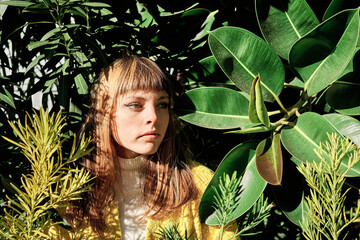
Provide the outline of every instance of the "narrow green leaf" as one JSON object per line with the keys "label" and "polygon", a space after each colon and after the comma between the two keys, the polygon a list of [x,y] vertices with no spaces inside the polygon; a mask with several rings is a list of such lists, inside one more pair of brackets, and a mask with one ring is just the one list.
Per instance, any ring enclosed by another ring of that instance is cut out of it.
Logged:
{"label": "narrow green leaf", "polygon": [[253,123],[261,123],[261,122],[258,116],[256,108],[256,101],[255,86],[258,81],[259,77],[260,78],[258,74],[257,76],[254,80],[251,87],[250,92],[249,110],[249,120]]}
{"label": "narrow green leaf", "polygon": [[106,8],[111,7],[110,5],[102,2],[85,2],[80,5],[92,7],[97,7]]}
{"label": "narrow green leaf", "polygon": [[283,167],[282,166],[283,162],[282,155],[280,140],[280,134],[273,134],[272,137],[266,139],[260,142],[256,149],[256,166],[259,173],[262,178],[267,182],[273,185],[281,185]]}
{"label": "narrow green leaf", "polygon": [[0,1],[0,4],[12,6],[19,7],[26,7],[33,4],[32,2],[26,1],[15,1],[12,0],[8,1]]}
{"label": "narrow green leaf", "polygon": [[251,87],[254,78],[259,74],[263,80],[261,85],[264,87],[263,96],[264,100],[273,102],[281,92],[282,90],[285,77],[284,68],[280,59],[273,50],[264,40],[247,30],[235,27],[221,27],[209,33],[209,46],[216,60],[221,68],[231,81],[232,80],[238,88],[249,94]]}
{"label": "narrow green leaf", "polygon": [[257,126],[256,127],[246,128],[239,130],[224,132],[226,133],[243,134],[254,133],[267,132],[272,130],[276,127]]}
{"label": "narrow green leaf", "polygon": [[256,0],[255,7],[256,5],[256,13],[261,32],[266,40],[282,58],[287,59],[291,48],[294,43],[319,24],[319,21],[314,13],[305,0]]}
{"label": "narrow green leaf", "polygon": [[156,21],[151,14],[141,3],[137,2],[136,3],[136,4],[138,12],[141,16],[141,21],[139,25],[139,27],[142,27],[147,28],[154,24],[157,25],[157,23]]}
{"label": "narrow green leaf", "polygon": [[264,101],[261,88],[261,81],[259,77],[257,81],[255,84],[255,98],[256,112],[259,119],[266,127],[270,127],[270,122],[266,107]]}
{"label": "narrow green leaf", "polygon": [[77,90],[80,95],[85,94],[89,93],[88,92],[88,86],[84,78],[81,73],[80,73],[76,75],[74,81],[75,79],[75,85],[76,83]]}
{"label": "narrow green leaf", "polygon": [[42,55],[37,56],[28,66],[25,71],[25,74],[30,70],[36,65],[38,64],[38,62],[44,58],[45,58],[45,54],[40,54]]}
{"label": "narrow green leaf", "polygon": [[84,18],[87,19],[88,17],[87,13],[81,8],[79,7],[73,7],[69,9],[68,12],[70,13]]}
{"label": "narrow green leaf", "polygon": [[51,37],[55,35],[59,32],[61,31],[61,29],[57,27],[58,28],[55,28],[51,30],[45,34],[43,36],[40,40],[41,41],[45,41],[49,39]]}
{"label": "narrow green leaf", "polygon": [[217,129],[226,129],[239,128],[250,123],[248,116],[248,109],[249,101],[243,95],[236,91],[227,88],[215,87],[207,87],[205,88],[200,88],[189,91],[178,99],[175,105],[174,109],[177,115],[183,120],[196,125],[203,127]]}
{"label": "narrow green leaf", "polygon": [[243,176],[240,186],[241,186],[240,203],[229,218],[229,221],[233,220],[247,212],[260,196],[263,192],[267,184],[257,172],[255,162],[255,149],[259,142],[252,141],[250,142],[246,142],[239,145],[232,149],[224,158],[218,167],[214,175],[206,189],[202,197],[199,208],[199,214],[201,221],[209,225],[218,225],[219,223],[217,220],[214,209],[212,207],[215,201],[214,196],[215,192],[213,187],[219,187],[219,179],[225,172],[231,176],[235,171],[239,174]]}
{"label": "narrow green leaf", "polygon": [[48,44],[50,42],[48,41],[35,41],[37,42],[33,42],[27,45],[27,47],[30,51],[37,48]]}
{"label": "narrow green leaf", "polygon": [[16,109],[16,108],[13,97],[12,96],[5,88],[3,88],[5,92],[5,94],[0,93],[0,100],[1,100],[8,104],[15,109]]}
{"label": "narrow green leaf", "polygon": [[[315,154],[314,150],[320,151],[320,143],[325,143],[328,139],[327,133],[329,134],[334,133],[342,136],[340,132],[327,120],[320,115],[316,113],[311,112],[307,112],[299,116],[299,117],[293,125],[294,126],[285,127],[281,132],[281,140],[284,146],[294,157],[303,162],[320,162],[320,160],[316,154]],[[349,171],[347,176],[360,176],[360,161]],[[344,157],[342,165],[342,169],[346,169],[348,158]]]}
{"label": "narrow green leaf", "polygon": [[290,52],[289,59],[290,65],[299,75],[305,83],[304,89],[310,97],[311,96],[326,88],[331,83],[337,79],[337,78],[344,70],[353,56],[358,39],[359,33],[359,9],[354,10],[346,10],[332,17],[321,24],[298,41],[294,45]]}

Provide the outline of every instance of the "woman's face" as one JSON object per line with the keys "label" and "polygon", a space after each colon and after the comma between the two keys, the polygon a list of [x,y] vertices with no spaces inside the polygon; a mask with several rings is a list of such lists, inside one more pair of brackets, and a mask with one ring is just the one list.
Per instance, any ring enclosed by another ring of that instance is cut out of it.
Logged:
{"label": "woman's face", "polygon": [[119,156],[125,158],[131,158],[141,154],[147,155],[155,153],[159,147],[165,135],[169,122],[169,97],[166,91],[132,91],[118,97],[116,103],[116,107],[112,115],[112,131],[114,138],[118,145],[117,150]]}

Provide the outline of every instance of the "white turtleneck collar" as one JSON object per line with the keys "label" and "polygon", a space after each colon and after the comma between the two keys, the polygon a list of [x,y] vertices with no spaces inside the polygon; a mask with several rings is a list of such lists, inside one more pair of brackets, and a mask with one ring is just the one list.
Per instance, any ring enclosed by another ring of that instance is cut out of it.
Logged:
{"label": "white turtleneck collar", "polygon": [[123,240],[130,240],[145,239],[146,225],[147,221],[145,219],[139,220],[145,210],[143,190],[143,185],[144,179],[142,173],[142,169],[147,160],[145,156],[141,155],[133,158],[128,159],[119,157],[119,173],[115,190],[116,195],[119,205],[119,217]]}

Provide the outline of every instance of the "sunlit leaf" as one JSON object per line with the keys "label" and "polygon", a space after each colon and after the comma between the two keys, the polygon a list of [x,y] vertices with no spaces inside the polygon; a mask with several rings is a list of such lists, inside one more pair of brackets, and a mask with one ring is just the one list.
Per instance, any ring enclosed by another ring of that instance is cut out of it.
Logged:
{"label": "sunlit leaf", "polygon": [[5,102],[15,109],[16,109],[16,108],[13,97],[12,96],[5,88],[3,88],[5,92],[5,94],[1,93],[0,94],[0,100],[1,100]]}
{"label": "sunlit leaf", "polygon": [[[319,162],[320,160],[316,154],[315,154],[314,150],[320,151],[320,143],[324,143],[329,140],[327,134],[335,133],[341,136],[341,134],[330,122],[320,115],[316,113],[312,112],[307,112],[300,115],[298,119],[290,126],[284,128],[281,132],[281,140],[284,146],[294,157],[303,162]],[[347,176],[360,176],[360,161],[347,173]],[[348,158],[344,157],[342,160],[342,169],[346,169]],[[325,154],[324,156],[326,159],[327,157]]]}
{"label": "sunlit leaf", "polygon": [[353,56],[358,39],[359,33],[359,9],[354,10],[346,10],[330,18],[321,24],[298,41],[294,45],[290,52],[289,61],[291,66],[301,77],[305,84],[304,88],[308,95],[312,96],[325,88],[337,78],[344,70]]}
{"label": "sunlit leaf", "polygon": [[358,146],[360,146],[360,121],[352,117],[340,114],[326,114],[322,116],[328,121],[343,135],[347,137],[352,141]]}
{"label": "sunlit leaf", "polygon": [[260,75],[262,79],[263,94],[264,100],[271,102],[275,100],[282,90],[285,77],[284,73],[284,69],[280,59],[273,50],[264,40],[252,33],[244,29],[235,27],[221,27],[209,33],[209,46],[217,62],[229,79],[233,81],[238,88],[249,94],[253,80],[258,75]]}
{"label": "sunlit leaf", "polygon": [[257,172],[255,161],[255,150],[258,142],[246,142],[239,145],[232,149],[224,158],[218,167],[212,179],[206,189],[202,197],[199,208],[199,214],[202,221],[210,225],[218,225],[219,223],[217,220],[213,206],[214,202],[215,202],[214,197],[215,192],[213,188],[219,186],[219,178],[225,173],[232,175],[234,171],[243,176],[242,180],[240,184],[241,189],[240,200],[239,204],[232,214],[229,218],[229,221],[233,220],[247,212],[260,196],[263,192],[267,184],[266,183]]}
{"label": "sunlit leaf", "polygon": [[279,55],[285,59],[287,59],[291,48],[294,43],[319,24],[319,22],[316,16],[305,0],[256,0],[255,4],[256,8],[257,19],[262,33],[267,42],[272,46]]}
{"label": "sunlit leaf", "polygon": [[241,94],[234,90],[218,87],[209,87],[205,88],[200,88],[188,91],[188,92],[178,99],[174,109],[178,116],[183,120],[202,127],[218,129],[225,129],[240,128],[245,125],[250,123],[248,117],[248,109],[249,101]]}

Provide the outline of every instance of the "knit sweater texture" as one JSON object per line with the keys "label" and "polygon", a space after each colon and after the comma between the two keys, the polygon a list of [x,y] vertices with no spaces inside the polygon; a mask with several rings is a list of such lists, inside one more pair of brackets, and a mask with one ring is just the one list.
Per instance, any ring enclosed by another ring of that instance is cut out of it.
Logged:
{"label": "knit sweater texture", "polygon": [[[218,226],[211,226],[201,223],[198,211],[201,197],[205,190],[213,175],[213,171],[202,165],[196,162],[192,161],[190,166],[194,176],[194,180],[200,194],[199,194],[198,198],[185,204],[177,209],[173,212],[159,219],[155,219],[151,218],[147,219],[145,236],[144,240],[149,240],[160,239],[158,234],[162,227],[165,227],[169,225],[177,225],[179,233],[183,236],[185,236],[185,230],[189,236],[191,234],[191,239],[202,240],[214,240],[218,239],[220,230]],[[121,229],[119,215],[119,204],[116,198],[115,198],[108,207],[107,223],[108,228],[103,237],[101,237],[94,233],[89,225],[83,224],[83,228],[79,229],[75,232],[71,232],[59,227],[53,227],[48,231],[52,238],[60,240],[77,239],[82,235],[82,239],[97,240],[115,240],[127,240],[124,236]],[[224,232],[223,237],[224,240],[229,240],[236,230],[236,224],[234,224]],[[237,240],[241,238],[231,238]],[[213,206],[209,206],[210,209]]]}

